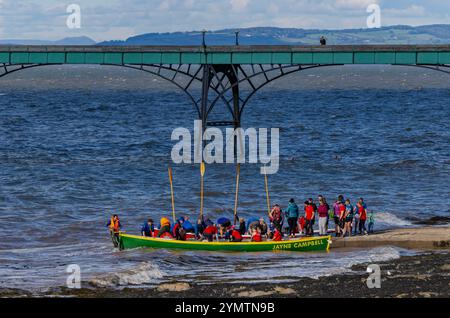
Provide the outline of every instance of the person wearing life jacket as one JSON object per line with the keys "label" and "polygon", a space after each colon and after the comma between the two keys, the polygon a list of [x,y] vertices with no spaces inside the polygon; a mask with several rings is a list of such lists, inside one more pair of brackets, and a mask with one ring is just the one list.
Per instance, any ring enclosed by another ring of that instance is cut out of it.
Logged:
{"label": "person wearing life jacket", "polygon": [[155,228],[154,227],[154,223],[153,219],[148,219],[147,222],[144,223],[141,228],[141,232],[142,236],[147,237],[154,237]]}
{"label": "person wearing life jacket", "polygon": [[283,238],[282,235],[281,231],[277,228],[276,227],[273,235],[273,239],[271,240],[276,241],[282,241]]}
{"label": "person wearing life jacket", "polygon": [[116,249],[119,245],[119,235],[121,227],[121,224],[119,218],[117,214],[114,214],[110,219],[107,224],[107,226],[110,232],[111,239],[113,243],[114,247],[116,247]]}
{"label": "person wearing life jacket", "polygon": [[301,216],[298,220],[298,224],[299,234],[303,234],[305,229],[306,223],[306,221],[305,216]]}
{"label": "person wearing life jacket", "polygon": [[252,236],[251,241],[254,242],[262,242],[262,237],[260,231],[260,229],[258,228],[256,228],[252,230]]}
{"label": "person wearing life jacket", "polygon": [[217,242],[218,240],[218,230],[216,226],[216,225],[211,222],[211,224],[207,225],[204,231],[203,232],[203,236],[210,242],[211,242],[215,239]]}
{"label": "person wearing life jacket", "polygon": [[158,238],[173,238],[172,234],[171,233],[171,224],[169,219],[165,217],[162,217],[160,221],[160,227],[158,235]]}
{"label": "person wearing life jacket", "polygon": [[240,232],[233,226],[229,228],[225,235],[225,239],[230,241],[231,242],[242,242],[243,238]]}
{"label": "person wearing life jacket", "polygon": [[360,236],[362,234],[368,235],[367,230],[365,225],[367,218],[367,208],[363,198],[360,198],[356,206],[356,209],[360,217],[359,218],[359,232]]}
{"label": "person wearing life jacket", "polygon": [[335,227],[335,232],[336,236],[340,236],[341,231],[342,229],[340,225],[341,225],[341,210],[342,212],[341,206],[343,205],[344,199],[343,195],[339,195],[336,201],[334,202],[333,207],[333,211]]}
{"label": "person wearing life jacket", "polygon": [[186,240],[186,232],[183,227],[184,219],[182,216],[180,219],[178,219],[172,229],[172,236],[177,240],[182,240],[182,241]]}
{"label": "person wearing life jacket", "polygon": [[272,208],[269,215],[269,219],[271,223],[272,227],[272,229],[275,229],[278,228],[280,232],[281,231],[283,222],[282,211],[279,205],[277,204],[275,204]]}

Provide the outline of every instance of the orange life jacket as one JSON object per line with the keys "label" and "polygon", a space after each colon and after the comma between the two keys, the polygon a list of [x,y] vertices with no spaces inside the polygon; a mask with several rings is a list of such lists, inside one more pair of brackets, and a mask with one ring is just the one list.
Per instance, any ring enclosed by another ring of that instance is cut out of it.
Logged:
{"label": "orange life jacket", "polygon": [[109,229],[115,233],[118,233],[120,230],[120,224],[119,219],[118,217],[116,221],[114,221],[114,217],[111,217],[110,224],[109,228],[111,228]]}

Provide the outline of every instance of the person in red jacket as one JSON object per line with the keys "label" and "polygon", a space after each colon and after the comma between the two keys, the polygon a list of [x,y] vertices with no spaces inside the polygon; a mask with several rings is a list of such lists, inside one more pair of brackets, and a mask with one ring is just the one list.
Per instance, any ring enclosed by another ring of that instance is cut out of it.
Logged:
{"label": "person in red jacket", "polygon": [[215,224],[211,224],[207,226],[203,232],[203,236],[210,242],[212,242],[215,238],[218,242],[218,232],[217,228]]}
{"label": "person in red jacket", "polygon": [[261,242],[262,240],[261,234],[259,230],[260,229],[255,228],[254,230],[253,228],[252,235],[252,242]]}
{"label": "person in red jacket", "polygon": [[242,242],[243,238],[240,232],[233,227],[229,228],[225,235],[225,239],[230,241],[231,242]]}
{"label": "person in red jacket", "polygon": [[276,228],[274,232],[273,239],[273,241],[282,241],[282,235],[278,228]]}
{"label": "person in red jacket", "polygon": [[309,201],[305,201],[305,209],[306,229],[306,235],[308,236],[312,236],[314,235],[313,228],[314,210],[314,207]]}
{"label": "person in red jacket", "polygon": [[364,202],[363,198],[360,198],[358,201],[357,206],[356,204],[357,214],[358,212],[360,217],[359,228],[359,232],[360,236],[362,234],[368,235],[367,230],[365,225],[367,218],[367,214],[366,205]]}

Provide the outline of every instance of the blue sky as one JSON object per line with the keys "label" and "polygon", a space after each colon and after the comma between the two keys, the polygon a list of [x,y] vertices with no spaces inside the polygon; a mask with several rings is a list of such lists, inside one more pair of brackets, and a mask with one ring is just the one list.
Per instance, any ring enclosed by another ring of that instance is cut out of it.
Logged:
{"label": "blue sky", "polygon": [[[207,29],[238,28],[260,26],[267,26],[340,29],[347,28],[366,28],[367,6],[374,2],[381,6],[382,26],[401,24],[416,25],[450,23],[450,1],[444,0],[314,0],[151,0],[144,1],[132,0],[68,0],[0,0],[0,39],[36,39],[53,40],[65,37],[85,35],[97,40],[124,39],[133,35],[151,32],[185,31]],[[81,29],[69,29],[66,25],[67,14],[66,9],[69,4],[78,4],[81,8]]]}

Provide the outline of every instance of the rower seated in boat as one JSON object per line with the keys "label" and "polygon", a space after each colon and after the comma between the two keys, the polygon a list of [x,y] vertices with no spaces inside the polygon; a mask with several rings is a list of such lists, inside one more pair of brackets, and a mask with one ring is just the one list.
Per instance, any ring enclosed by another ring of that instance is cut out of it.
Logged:
{"label": "rower seated in boat", "polygon": [[171,224],[169,219],[165,217],[162,217],[160,221],[160,227],[158,235],[158,238],[173,238],[173,237],[171,233]]}
{"label": "rower seated in boat", "polygon": [[190,221],[188,216],[185,216],[180,218],[181,219],[183,219],[183,227],[187,234],[188,233],[195,233],[195,231],[194,227]]}
{"label": "rower seated in boat", "polygon": [[265,218],[260,218],[259,220],[259,224],[257,226],[260,230],[261,235],[267,235],[268,233],[268,226],[264,219]]}
{"label": "rower seated in boat", "polygon": [[172,236],[177,240],[185,241],[186,239],[186,232],[184,228],[183,229],[184,218],[181,218],[177,220],[172,230]]}
{"label": "rower seated in boat", "polygon": [[282,239],[282,234],[279,228],[275,228],[274,233],[273,231],[273,236],[272,240],[275,241],[282,241],[283,237]]}
{"label": "rower seated in boat", "polygon": [[143,224],[141,228],[141,232],[142,236],[147,237],[154,237],[155,228],[154,227],[154,223],[153,219],[150,218]]}
{"label": "rower seated in boat", "polygon": [[240,232],[233,226],[231,227],[229,227],[229,228],[225,235],[225,239],[230,241],[231,242],[242,242],[243,238]]}
{"label": "rower seated in boat", "polygon": [[252,237],[251,241],[254,242],[262,242],[262,240],[261,233],[259,228],[254,228],[252,231]]}
{"label": "rower seated in boat", "polygon": [[220,237],[223,237],[226,233],[227,229],[231,226],[231,220],[227,218],[224,217],[217,219],[217,223],[219,227],[219,233]]}
{"label": "rower seated in boat", "polygon": [[216,225],[211,222],[208,224],[203,232],[203,237],[209,241],[210,242],[212,242],[215,238],[218,242],[218,230],[216,226]]}

